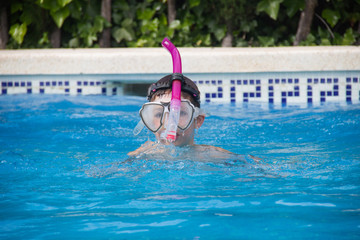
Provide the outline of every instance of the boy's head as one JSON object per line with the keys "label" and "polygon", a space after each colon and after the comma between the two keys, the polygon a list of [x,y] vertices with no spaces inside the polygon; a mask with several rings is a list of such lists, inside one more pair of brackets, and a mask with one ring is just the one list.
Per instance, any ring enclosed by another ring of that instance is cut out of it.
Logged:
{"label": "boy's head", "polygon": [[[161,96],[162,95],[166,92],[171,92],[172,88],[172,74],[165,76],[159,80],[155,83],[151,84],[151,85],[148,90],[148,98],[149,102],[153,101],[157,96]],[[189,100],[190,100],[193,105],[200,108],[200,93],[195,83],[190,79],[182,75],[183,81],[183,83],[181,87],[182,97],[185,96]]]}
{"label": "boy's head", "polygon": [[[156,102],[166,104],[171,101],[172,85],[172,75],[167,75],[155,83],[150,86],[148,92],[148,98],[149,102]],[[177,146],[190,145],[194,144],[194,135],[195,129],[199,128],[203,124],[205,117],[203,113],[193,117],[191,124],[184,131],[178,128],[176,140],[173,144]],[[187,77],[183,76],[183,82],[181,88],[181,100],[186,100],[190,101],[191,105],[196,108],[199,113],[200,111],[200,93],[197,87],[193,81]],[[166,124],[165,123],[167,117],[163,117],[163,124],[159,130],[155,132],[157,139],[161,141],[161,136],[162,132],[164,132]],[[165,145],[169,143],[165,141],[162,141]]]}

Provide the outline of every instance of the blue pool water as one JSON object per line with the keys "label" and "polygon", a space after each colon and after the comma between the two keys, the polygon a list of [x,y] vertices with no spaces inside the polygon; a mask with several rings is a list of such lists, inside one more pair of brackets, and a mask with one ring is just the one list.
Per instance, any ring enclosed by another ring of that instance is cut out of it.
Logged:
{"label": "blue pool water", "polygon": [[[0,239],[240,239],[360,239],[360,105],[327,105],[306,108],[292,107],[263,109],[260,105],[249,104],[245,105],[228,104],[220,105],[204,104],[209,115],[196,137],[198,144],[216,145],[238,154],[221,162],[202,161],[189,157],[181,159],[182,153],[190,150],[169,148],[171,154],[166,158],[128,160],[126,153],[134,150],[147,140],[155,140],[147,130],[136,137],[131,132],[139,120],[138,111],[146,99],[135,97],[20,95],[0,97]],[[249,159],[248,154],[261,158],[258,163]]]}

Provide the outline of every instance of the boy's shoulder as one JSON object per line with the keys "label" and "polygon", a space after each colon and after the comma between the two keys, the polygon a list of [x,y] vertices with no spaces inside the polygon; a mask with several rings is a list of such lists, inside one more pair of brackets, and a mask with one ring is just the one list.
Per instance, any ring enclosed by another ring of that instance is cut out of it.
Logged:
{"label": "boy's shoulder", "polygon": [[130,156],[136,156],[144,152],[146,152],[146,151],[155,147],[156,143],[152,141],[147,141],[143,144],[137,149],[133,151],[128,153],[127,155]]}
{"label": "boy's shoulder", "polygon": [[204,150],[216,151],[224,153],[233,154],[233,153],[220,147],[218,147],[210,145],[205,145],[201,144],[199,145],[194,145],[198,148],[200,148]]}

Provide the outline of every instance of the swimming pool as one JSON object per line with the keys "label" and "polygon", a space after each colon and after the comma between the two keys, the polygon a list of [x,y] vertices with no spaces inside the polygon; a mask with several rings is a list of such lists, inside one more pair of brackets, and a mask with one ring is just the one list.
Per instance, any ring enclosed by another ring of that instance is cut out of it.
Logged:
{"label": "swimming pool", "polygon": [[62,239],[66,238],[97,239],[320,239],[356,239],[360,237],[360,181],[360,104],[348,104],[326,103],[319,107],[302,108],[287,106],[279,109],[254,103],[232,103],[220,104],[206,103],[202,106],[208,111],[209,115],[196,137],[198,144],[216,145],[239,154],[254,155],[262,159],[259,164],[245,157],[248,162],[236,161],[243,156],[236,156],[221,163],[206,162],[179,158],[186,149],[172,149],[169,159],[138,159],[134,161],[127,161],[126,153],[135,149],[148,139],[154,139],[147,130],[136,137],[132,135],[132,131],[139,119],[138,110],[145,100],[141,97],[108,96],[17,95],[0,97],[0,238],[5,239]]}

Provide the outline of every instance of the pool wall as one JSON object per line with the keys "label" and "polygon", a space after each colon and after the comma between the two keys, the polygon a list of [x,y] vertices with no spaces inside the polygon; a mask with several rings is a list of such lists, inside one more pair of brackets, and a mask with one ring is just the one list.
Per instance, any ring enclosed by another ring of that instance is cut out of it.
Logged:
{"label": "pool wall", "polygon": [[[290,47],[268,48],[179,48],[182,57],[183,73],[193,79],[197,84],[201,92],[202,101],[217,103],[232,102],[252,102],[282,104],[320,104],[324,102],[347,102],[358,103],[360,99],[360,48],[349,46],[343,47]],[[0,51],[0,78],[2,95],[17,94],[55,94],[86,95],[91,94],[120,95],[127,94],[125,85],[150,84],[166,74],[172,73],[172,64],[170,54],[162,48],[127,48],[125,49],[74,49],[8,50]]]}

